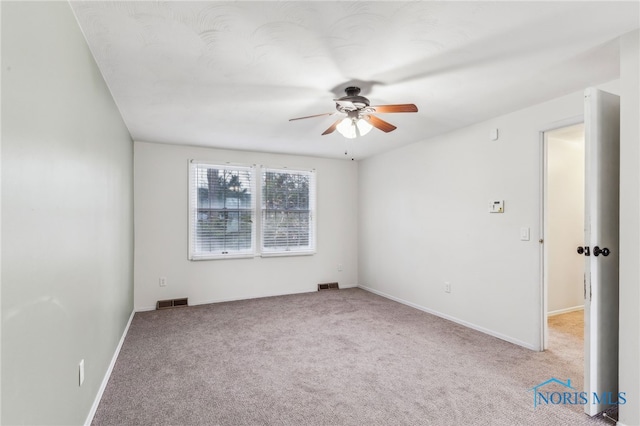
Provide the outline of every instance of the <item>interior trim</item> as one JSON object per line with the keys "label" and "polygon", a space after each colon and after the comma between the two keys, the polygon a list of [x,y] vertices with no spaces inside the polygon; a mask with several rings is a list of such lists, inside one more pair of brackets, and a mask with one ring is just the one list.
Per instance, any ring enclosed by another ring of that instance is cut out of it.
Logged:
{"label": "interior trim", "polygon": [[107,370],[95,398],[84,424],[86,426],[90,426],[92,422],[100,402],[109,380],[122,347],[132,321],[136,311],[134,309],[130,315],[129,319],[114,353],[114,354]]}

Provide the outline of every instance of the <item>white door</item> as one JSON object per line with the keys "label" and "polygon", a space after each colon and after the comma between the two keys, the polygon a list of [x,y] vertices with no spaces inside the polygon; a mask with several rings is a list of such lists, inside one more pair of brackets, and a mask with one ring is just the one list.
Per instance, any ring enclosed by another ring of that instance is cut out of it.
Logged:
{"label": "white door", "polygon": [[618,388],[618,327],[619,225],[619,159],[620,105],[618,96],[590,88],[585,91],[585,238],[583,252],[585,256],[585,361],[584,384],[589,400],[584,412],[592,417],[617,402]]}

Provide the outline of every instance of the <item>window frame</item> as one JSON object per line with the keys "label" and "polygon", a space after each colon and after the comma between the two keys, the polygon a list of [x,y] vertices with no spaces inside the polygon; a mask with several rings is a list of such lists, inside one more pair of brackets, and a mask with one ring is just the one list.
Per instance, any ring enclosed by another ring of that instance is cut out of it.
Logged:
{"label": "window frame", "polygon": [[[224,259],[251,258],[255,256],[257,244],[256,239],[257,231],[256,220],[257,200],[256,165],[239,164],[224,162],[189,160],[188,197],[188,259],[192,261]],[[196,250],[197,239],[195,235],[198,218],[197,216],[200,209],[198,205],[198,188],[195,179],[195,174],[199,168],[226,170],[248,172],[250,181],[249,188],[251,196],[250,207],[242,209],[240,208],[232,209],[240,214],[243,212],[249,212],[251,219],[251,226],[250,247],[245,250],[231,250],[204,252]]]}
{"label": "window frame", "polygon": [[[315,169],[261,166],[259,170],[259,185],[260,185],[258,202],[256,206],[256,216],[259,217],[259,226],[258,235],[260,240],[258,246],[261,257],[303,256],[315,254],[317,245],[316,223],[317,187],[317,174]],[[309,176],[308,201],[309,224],[308,228],[309,236],[309,245],[305,248],[299,248],[291,247],[288,249],[277,249],[265,248],[265,239],[264,235],[265,229],[265,209],[264,204],[266,172],[271,172],[293,174],[300,174]]]}
{"label": "window frame", "polygon": [[[189,261],[251,258],[256,257],[282,257],[315,255],[317,246],[316,220],[317,208],[317,174],[315,169],[261,166],[238,163],[189,159],[188,164],[188,257]],[[196,237],[199,208],[198,203],[198,187],[195,179],[195,174],[199,167],[211,168],[249,172],[251,200],[249,209],[242,209],[251,213],[251,246],[248,250],[221,252],[223,251],[204,252],[196,250],[197,239]],[[264,181],[267,171],[294,174],[304,174],[309,176],[309,186],[308,191],[309,203],[308,207],[309,221],[308,229],[309,233],[309,244],[304,248],[274,249],[264,248],[264,210],[263,206],[264,186]]]}

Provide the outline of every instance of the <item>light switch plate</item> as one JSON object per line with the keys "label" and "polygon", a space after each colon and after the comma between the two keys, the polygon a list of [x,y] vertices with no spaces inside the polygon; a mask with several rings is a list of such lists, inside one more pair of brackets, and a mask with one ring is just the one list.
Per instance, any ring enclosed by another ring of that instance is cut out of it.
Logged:
{"label": "light switch plate", "polygon": [[82,359],[79,364],[79,386],[82,386],[85,377],[84,366],[84,359]]}
{"label": "light switch plate", "polygon": [[526,227],[522,227],[520,230],[520,240],[523,241],[529,241],[530,239],[530,228]]}

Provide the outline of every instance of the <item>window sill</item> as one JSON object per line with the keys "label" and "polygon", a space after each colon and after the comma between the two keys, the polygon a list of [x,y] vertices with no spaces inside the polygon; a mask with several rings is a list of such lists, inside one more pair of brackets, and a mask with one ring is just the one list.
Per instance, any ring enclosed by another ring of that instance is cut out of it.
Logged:
{"label": "window sill", "polygon": [[235,259],[250,259],[256,256],[252,253],[245,254],[236,254],[220,255],[198,256],[190,257],[189,260],[192,261],[220,260]]}
{"label": "window sill", "polygon": [[189,257],[188,260],[191,261],[222,260],[239,259],[251,259],[257,257],[267,258],[274,257],[286,257],[307,256],[311,256],[316,254],[316,250],[312,251],[301,251],[279,252],[253,253],[235,254],[219,255],[197,256]]}
{"label": "window sill", "polygon": [[273,257],[281,257],[304,256],[310,256],[315,255],[316,251],[292,251],[290,252],[275,252],[271,253],[269,252],[260,254],[260,257],[266,258]]}

